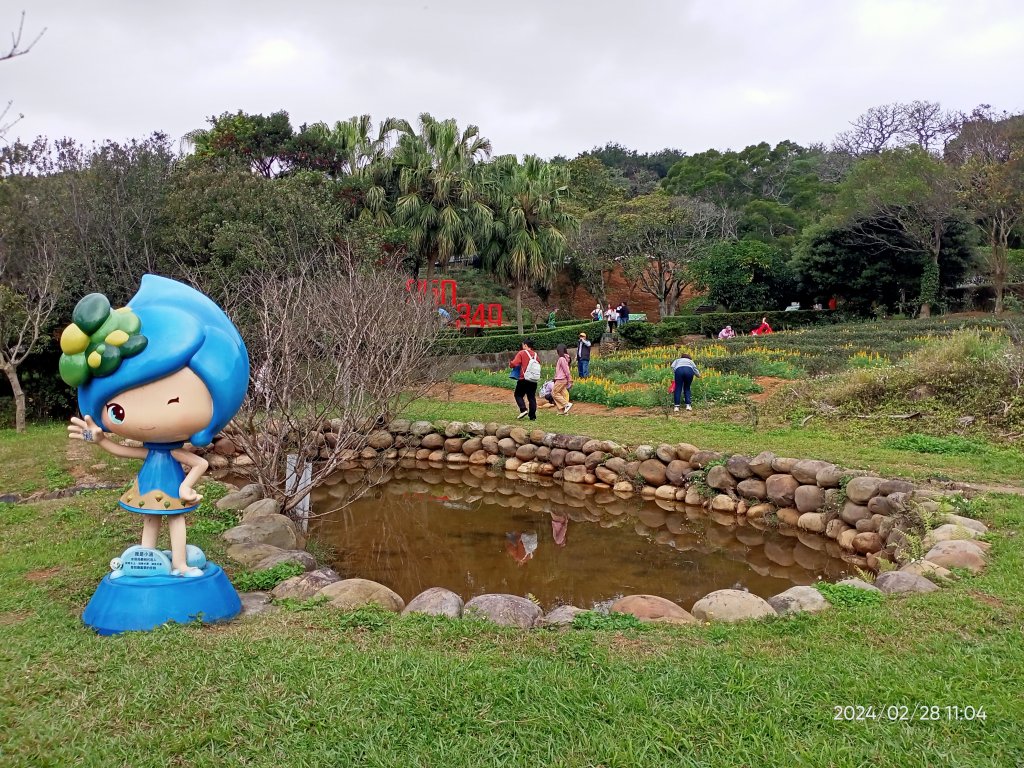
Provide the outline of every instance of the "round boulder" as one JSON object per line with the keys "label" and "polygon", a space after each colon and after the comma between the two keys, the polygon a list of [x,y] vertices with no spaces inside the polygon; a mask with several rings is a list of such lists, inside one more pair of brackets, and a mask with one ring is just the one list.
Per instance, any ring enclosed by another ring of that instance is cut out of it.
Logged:
{"label": "round boulder", "polygon": [[877,576],[874,583],[883,593],[893,594],[923,593],[937,591],[939,587],[926,578],[906,571],[887,571]]}
{"label": "round boulder", "polygon": [[390,448],[394,444],[394,440],[390,432],[383,430],[377,430],[369,434],[367,438],[367,445],[376,450],[384,450]]}
{"label": "round boulder", "polygon": [[269,555],[255,565],[254,570],[263,570],[271,568],[282,563],[295,563],[301,566],[304,570],[308,572],[316,569],[317,563],[315,557],[304,550],[298,549],[294,550],[284,550]]}
{"label": "round boulder", "polygon": [[665,485],[667,481],[666,470],[665,466],[659,461],[655,459],[647,459],[641,462],[638,472],[647,484],[655,487]]}
{"label": "round boulder", "polygon": [[974,573],[980,573],[985,567],[984,549],[975,542],[968,540],[953,540],[941,542],[932,547],[925,556],[925,560],[948,569],[959,568],[964,568]]}
{"label": "round boulder", "polygon": [[220,537],[229,544],[251,543],[256,544],[267,544],[288,550],[297,548],[299,540],[293,521],[283,515],[271,515],[254,520],[227,530]]}
{"label": "round boulder", "polygon": [[780,507],[792,507],[795,502],[795,493],[800,484],[797,481],[791,474],[779,474],[770,475],[766,481],[766,492],[769,500],[776,505]]}
{"label": "round boulder", "polygon": [[764,599],[745,591],[733,589],[723,589],[712,592],[699,600],[694,604],[691,612],[698,620],[732,622],[768,617],[777,615],[775,609]]}
{"label": "round boulder", "polygon": [[694,617],[678,605],[660,596],[642,594],[622,597],[611,605],[609,611],[631,615],[639,619],[648,621],[671,617],[690,623],[696,622]]}
{"label": "round boulder", "polygon": [[728,490],[733,488],[738,484],[736,480],[724,465],[716,465],[709,470],[706,477],[706,484],[711,488],[718,490]]}
{"label": "round boulder", "polygon": [[745,456],[737,455],[733,455],[727,461],[726,466],[730,474],[738,480],[744,480],[752,477],[753,471],[750,466],[750,458]]}
{"label": "round boulder", "polygon": [[655,457],[666,465],[677,457],[674,445],[662,444],[655,449]]}
{"label": "round boulder", "polygon": [[279,584],[272,590],[271,595],[276,599],[292,598],[301,600],[311,598],[325,587],[340,580],[339,575],[331,568],[321,568],[301,575],[289,578]]}
{"label": "round boulder", "polygon": [[878,495],[882,480],[876,477],[854,477],[846,484],[846,493],[849,500],[857,504],[866,505],[871,498]]}
{"label": "round boulder", "polygon": [[215,507],[222,510],[240,510],[244,509],[253,503],[263,498],[262,490],[258,484],[249,484],[236,491],[230,492],[216,502]]}
{"label": "round boulder", "polygon": [[795,586],[766,600],[779,615],[789,615],[803,612],[810,613],[818,613],[831,607],[830,603],[826,600],[821,592],[813,587],[807,586]]}
{"label": "round boulder", "polygon": [[754,474],[762,479],[766,479],[774,473],[772,466],[775,456],[771,451],[764,451],[760,453],[749,462],[749,467]]}
{"label": "round boulder", "polygon": [[281,506],[279,502],[273,499],[260,499],[247,506],[242,512],[241,519],[241,523],[248,523],[258,519],[281,514]]}
{"label": "round boulder", "polygon": [[316,595],[328,597],[328,603],[331,607],[343,610],[352,610],[371,605],[377,605],[389,611],[398,612],[404,608],[405,604],[401,597],[395,592],[383,585],[373,581],[357,578],[352,578],[335,582],[324,587]]}
{"label": "round boulder", "polygon": [[569,605],[564,605],[556,608],[538,620],[535,626],[540,627],[546,627],[567,626],[572,625],[576,615],[589,612],[584,609]]}
{"label": "round boulder", "polygon": [[450,590],[439,587],[434,587],[426,590],[412,599],[402,612],[402,614],[418,613],[437,616],[446,616],[452,618],[459,618],[463,613],[464,601],[460,596]]}
{"label": "round boulder", "polygon": [[817,485],[817,476],[818,472],[828,466],[828,463],[820,460],[803,460],[797,462],[793,467],[792,472],[793,476],[802,484],[811,485]]}
{"label": "round boulder", "polygon": [[821,509],[825,502],[825,495],[824,490],[816,485],[800,485],[796,490],[794,494],[794,499],[796,508],[803,513],[816,512]]}
{"label": "round boulder", "polygon": [[767,490],[765,481],[756,477],[750,477],[739,482],[736,487],[736,492],[741,498],[762,501],[767,500]]}
{"label": "round boulder", "polygon": [[513,626],[525,629],[532,628],[542,614],[541,608],[526,598],[507,594],[485,594],[473,598],[465,604],[463,614],[467,617],[482,618],[504,626]]}

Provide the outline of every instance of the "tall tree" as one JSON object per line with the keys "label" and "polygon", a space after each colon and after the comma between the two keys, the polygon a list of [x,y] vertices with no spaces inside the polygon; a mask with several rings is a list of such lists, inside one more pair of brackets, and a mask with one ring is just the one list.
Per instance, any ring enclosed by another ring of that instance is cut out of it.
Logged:
{"label": "tall tree", "polygon": [[630,200],[621,206],[614,218],[613,242],[624,255],[624,270],[627,278],[635,281],[641,290],[657,299],[662,317],[674,314],[684,290],[691,282],[689,263],[713,241],[735,237],[736,218],[734,213],[702,200],[658,194],[650,194]]}
{"label": "tall tree", "polygon": [[478,127],[472,124],[461,132],[454,119],[439,121],[425,113],[420,116],[419,131],[401,136],[393,156],[394,167],[397,173],[399,194],[395,212],[396,222],[407,229],[410,243],[418,260],[426,260],[428,280],[433,276],[435,263],[443,267],[455,256],[471,256],[478,252],[478,241],[487,241],[493,215],[484,198],[481,161],[490,156],[491,142],[480,135]]}
{"label": "tall tree", "polygon": [[388,117],[375,129],[370,115],[362,115],[335,122],[332,127],[323,122],[303,127],[290,143],[289,158],[294,166],[323,172],[332,178],[348,182],[345,189],[350,193],[358,218],[387,226],[392,223],[392,211],[398,185],[393,172],[392,155],[399,136],[412,134],[412,129],[406,120]]}
{"label": "tall tree", "polygon": [[711,245],[693,261],[689,270],[695,287],[705,292],[709,303],[725,305],[731,311],[757,311],[774,305],[779,306],[794,293],[795,279],[787,261],[780,249],[759,241],[746,239],[740,240],[720,241]]}
{"label": "tall tree", "polygon": [[194,130],[185,136],[185,141],[193,145],[198,156],[205,158],[241,158],[250,164],[253,171],[269,179],[287,168],[287,158],[294,133],[287,111],[279,111],[267,116],[260,114],[249,114],[240,110],[236,113],[226,112],[219,116],[209,118],[211,128]]}
{"label": "tall tree", "polygon": [[1002,313],[1005,286],[1009,272],[1008,247],[1011,233],[1024,219],[1024,115],[999,114],[986,107],[980,107],[974,111],[963,127],[959,136],[948,147],[946,157],[956,167],[955,178],[960,199],[973,215],[984,233],[987,247],[985,260],[995,295],[995,313]]}
{"label": "tall tree", "polygon": [[860,230],[863,236],[891,244],[893,239],[879,234],[887,229],[894,228],[905,235],[911,247],[930,254],[921,279],[919,297],[921,317],[929,317],[941,286],[940,263],[943,233],[948,222],[959,214],[958,201],[949,167],[920,147],[915,146],[883,151],[876,155],[860,159],[838,189],[836,212],[848,226]]}
{"label": "tall tree", "polygon": [[489,187],[494,211],[493,222],[485,251],[485,262],[498,276],[511,284],[516,298],[518,332],[523,333],[522,291],[532,284],[545,284],[562,264],[566,252],[567,236],[578,228],[578,220],[563,209],[563,200],[567,194],[568,174],[565,167],[549,164],[535,156],[527,155],[521,164],[514,155],[497,157],[488,170],[491,177]]}

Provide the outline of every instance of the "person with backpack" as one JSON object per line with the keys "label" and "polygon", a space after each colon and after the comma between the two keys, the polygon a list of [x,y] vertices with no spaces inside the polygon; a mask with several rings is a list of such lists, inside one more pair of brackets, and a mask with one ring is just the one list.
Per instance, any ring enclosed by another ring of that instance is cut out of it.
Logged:
{"label": "person with backpack", "polygon": [[685,401],[685,407],[687,411],[692,410],[691,403],[691,385],[694,378],[701,376],[698,369],[689,354],[682,354],[670,364],[674,372],[674,387],[673,392],[675,413],[680,410],[681,395]]}
{"label": "person with backpack", "polygon": [[517,367],[521,373],[518,378],[514,393],[514,397],[520,412],[516,419],[521,419],[529,416],[529,420],[536,420],[537,403],[536,398],[538,383],[541,377],[541,364],[532,339],[525,339],[520,350],[511,361],[510,366],[514,373]]}
{"label": "person with backpack", "polygon": [[567,414],[572,407],[568,391],[572,384],[570,357],[565,344],[559,344],[556,349],[557,357],[555,372],[554,385],[552,393],[554,400],[555,407],[559,409],[563,415]]}

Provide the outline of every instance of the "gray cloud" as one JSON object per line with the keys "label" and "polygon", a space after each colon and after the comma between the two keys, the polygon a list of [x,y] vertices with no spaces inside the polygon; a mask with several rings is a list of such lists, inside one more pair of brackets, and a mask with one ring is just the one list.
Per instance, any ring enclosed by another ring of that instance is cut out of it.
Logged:
{"label": "gray cloud", "polygon": [[[1024,109],[1017,77],[1024,68],[1024,50],[1016,43],[1024,27],[1024,6],[1015,0],[938,1],[704,0],[519,0],[515,2],[448,0],[377,0],[373,2],[162,2],[35,0],[27,6],[26,30],[49,29],[31,54],[0,64],[0,95],[26,116],[7,136],[66,135],[85,140],[139,136],[161,129],[178,138],[223,111],[267,112],[286,108],[295,123],[343,119],[358,113],[414,119],[422,111],[479,125],[498,153],[573,154],[610,140],[646,151],[671,146],[691,152],[789,138],[805,143],[829,139],[865,108],[889,101],[936,100],[951,108],[968,109],[982,102],[1009,109]],[[0,30],[17,25],[16,9],[0,18]]]}

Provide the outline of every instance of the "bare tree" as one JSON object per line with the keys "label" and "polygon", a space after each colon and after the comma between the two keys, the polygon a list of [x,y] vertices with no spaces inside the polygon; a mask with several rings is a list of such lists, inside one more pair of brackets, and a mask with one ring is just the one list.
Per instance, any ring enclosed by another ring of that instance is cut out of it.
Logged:
{"label": "bare tree", "polygon": [[[23,43],[25,16],[24,10],[21,15],[17,31],[12,33],[10,46],[5,50],[0,50],[0,62],[8,60],[27,54],[47,31],[45,27],[29,42]],[[0,112],[0,137],[4,136],[7,131],[24,116],[19,114],[8,121],[8,114],[14,102],[8,101]]]}
{"label": "bare tree", "polygon": [[851,123],[851,129],[838,134],[835,141],[835,148],[856,156],[878,153],[889,146],[903,132],[905,124],[904,110],[900,104],[886,104],[870,108]]}
{"label": "bare tree", "polygon": [[60,277],[56,247],[51,230],[40,228],[32,235],[31,241],[19,248],[5,232],[0,232],[0,366],[11,387],[15,406],[15,428],[19,433],[26,430],[26,400],[18,372],[19,367],[36,347],[47,328],[59,294],[58,284]]}
{"label": "bare tree", "polygon": [[949,142],[959,131],[965,116],[960,112],[944,110],[940,103],[916,100],[907,104],[900,105],[903,117],[903,122],[900,137],[905,144],[916,144],[931,154],[941,153]]}
{"label": "bare tree", "polygon": [[[252,371],[249,396],[229,429],[232,438],[253,461],[249,471],[268,495],[281,501],[285,512],[292,511],[301,500],[338,470],[375,465],[383,451],[364,451],[386,437],[380,430],[399,412],[406,400],[429,385],[437,363],[429,354],[443,325],[432,300],[405,291],[405,276],[399,265],[364,256],[350,243],[293,251],[288,268],[267,268],[244,277],[237,283],[229,310],[239,324],[250,352]],[[288,485],[288,455],[312,464],[309,482]]]}
{"label": "bare tree", "polygon": [[850,129],[837,135],[833,146],[835,150],[857,157],[879,153],[885,149],[916,144],[926,151],[933,154],[941,153],[949,142],[959,131],[965,116],[960,112],[944,110],[940,103],[918,100],[907,103],[894,103],[872,107],[853,121]]}

